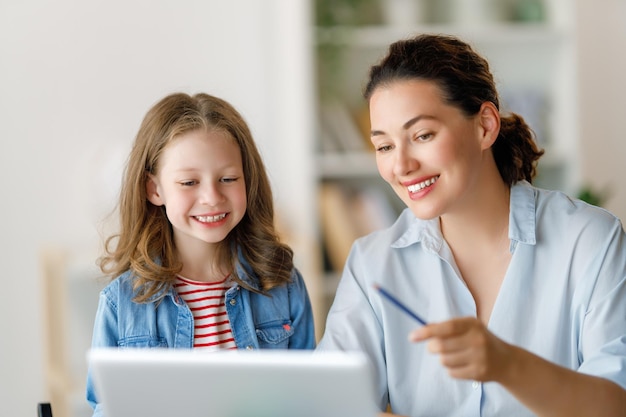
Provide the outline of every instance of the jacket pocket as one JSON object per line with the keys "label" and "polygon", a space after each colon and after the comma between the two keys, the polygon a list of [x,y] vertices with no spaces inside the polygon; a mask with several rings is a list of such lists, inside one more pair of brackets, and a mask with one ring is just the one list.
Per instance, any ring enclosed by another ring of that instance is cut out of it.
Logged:
{"label": "jacket pocket", "polygon": [[257,338],[261,349],[284,349],[288,348],[289,342],[289,338],[295,333],[292,327],[290,321],[282,321],[280,322],[272,322],[259,325],[256,330]]}
{"label": "jacket pocket", "polygon": [[168,347],[167,342],[165,338],[147,335],[143,336],[133,336],[122,339],[118,341],[118,347],[135,348],[163,348]]}

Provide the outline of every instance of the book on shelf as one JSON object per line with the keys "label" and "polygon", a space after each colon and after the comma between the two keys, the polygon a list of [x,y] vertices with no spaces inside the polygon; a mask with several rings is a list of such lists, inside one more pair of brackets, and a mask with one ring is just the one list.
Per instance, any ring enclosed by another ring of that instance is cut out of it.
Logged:
{"label": "book on shelf", "polygon": [[351,248],[355,240],[372,232],[390,226],[395,220],[397,214],[384,191],[376,186],[351,186],[334,182],[321,183],[319,201],[323,242],[330,267],[337,272],[342,270]]}
{"label": "book on shelf", "polygon": [[336,154],[339,152],[342,152],[339,145],[333,136],[329,131],[325,124],[320,122],[318,125],[319,151],[321,155]]}
{"label": "book on shelf", "polygon": [[354,217],[356,231],[358,236],[364,236],[376,230],[383,229],[390,226],[396,219],[398,214],[389,201],[386,193],[380,187],[370,186],[360,188],[354,192],[349,201]]}
{"label": "book on shelf", "polygon": [[320,138],[321,150],[326,153],[339,152],[362,152],[371,150],[371,146],[368,146],[369,138],[365,138],[361,126],[362,122],[357,120],[345,104],[336,99],[328,99],[321,103],[320,110]]}
{"label": "book on shelf", "polygon": [[347,198],[344,194],[344,190],[338,185],[330,183],[323,183],[320,188],[320,196],[319,200],[322,232],[326,252],[331,268],[335,270],[340,270],[342,269],[356,235],[352,224],[352,220]]}

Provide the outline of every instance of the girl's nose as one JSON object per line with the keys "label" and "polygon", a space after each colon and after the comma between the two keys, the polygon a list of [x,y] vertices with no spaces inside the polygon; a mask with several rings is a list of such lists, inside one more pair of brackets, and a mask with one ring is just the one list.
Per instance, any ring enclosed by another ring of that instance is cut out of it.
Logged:
{"label": "girl's nose", "polygon": [[224,200],[224,196],[221,192],[219,187],[219,183],[214,185],[213,183],[207,184],[206,183],[201,187],[200,202],[204,204],[212,206],[216,205]]}

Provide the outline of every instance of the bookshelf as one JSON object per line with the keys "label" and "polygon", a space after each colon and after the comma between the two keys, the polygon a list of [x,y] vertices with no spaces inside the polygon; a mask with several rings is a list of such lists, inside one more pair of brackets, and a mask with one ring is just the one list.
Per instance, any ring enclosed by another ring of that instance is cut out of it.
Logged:
{"label": "bookshelf", "polygon": [[[391,42],[420,33],[444,33],[458,36],[468,41],[489,60],[500,93],[503,110],[515,111],[524,117],[536,133],[538,143],[546,152],[539,163],[535,185],[576,194],[580,182],[577,133],[576,50],[574,31],[574,5],[566,0],[439,0],[316,0],[317,24],[315,29],[319,122],[316,162],[320,202],[321,247],[326,254],[324,269],[327,304],[332,301],[348,243],[360,234],[391,222],[389,211],[399,212],[404,206],[379,177],[375,166],[373,150],[369,144],[367,108],[361,94],[370,66],[383,56]],[[341,204],[339,190],[348,195],[361,192],[379,199],[376,203],[385,215],[372,216],[372,225],[355,225],[358,216],[354,205]],[[411,20],[401,15],[395,22],[385,7],[403,1],[411,3]],[[482,10],[484,15],[462,13],[459,8],[465,7],[471,2],[476,10]],[[363,9],[369,10],[367,14],[357,15]]]}

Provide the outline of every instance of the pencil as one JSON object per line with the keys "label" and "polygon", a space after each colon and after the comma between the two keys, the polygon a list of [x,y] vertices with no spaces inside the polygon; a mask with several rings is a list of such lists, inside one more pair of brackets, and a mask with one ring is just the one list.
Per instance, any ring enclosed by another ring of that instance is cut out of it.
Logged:
{"label": "pencil", "polygon": [[383,296],[390,301],[400,309],[410,316],[422,325],[426,325],[427,323],[415,313],[402,303],[394,296],[384,289],[377,284],[374,284],[374,288]]}

